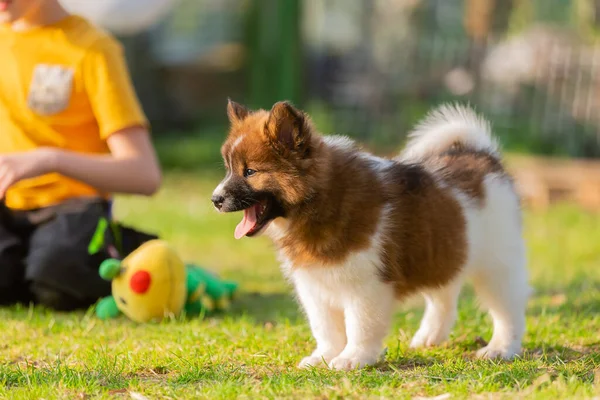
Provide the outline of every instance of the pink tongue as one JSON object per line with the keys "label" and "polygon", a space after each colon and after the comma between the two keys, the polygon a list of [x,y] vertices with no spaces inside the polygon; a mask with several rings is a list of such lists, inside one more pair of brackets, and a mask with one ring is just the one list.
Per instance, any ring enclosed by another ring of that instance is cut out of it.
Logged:
{"label": "pink tongue", "polygon": [[237,240],[243,237],[256,225],[257,220],[256,215],[256,206],[253,206],[244,210],[244,215],[242,220],[236,227],[234,236]]}

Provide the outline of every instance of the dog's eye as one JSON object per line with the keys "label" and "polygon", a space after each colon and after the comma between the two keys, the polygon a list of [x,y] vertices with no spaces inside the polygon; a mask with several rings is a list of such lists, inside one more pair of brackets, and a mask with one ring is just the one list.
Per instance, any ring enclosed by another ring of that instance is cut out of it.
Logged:
{"label": "dog's eye", "polygon": [[256,172],[256,170],[250,169],[245,169],[244,173],[244,177],[248,177],[254,175]]}

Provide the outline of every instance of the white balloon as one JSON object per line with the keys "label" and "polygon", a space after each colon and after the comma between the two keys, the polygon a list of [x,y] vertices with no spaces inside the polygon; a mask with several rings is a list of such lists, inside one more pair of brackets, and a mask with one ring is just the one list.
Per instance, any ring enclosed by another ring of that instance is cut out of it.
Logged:
{"label": "white balloon", "polygon": [[177,0],[60,0],[61,4],[71,13],[79,15],[89,20],[93,23],[116,34],[123,35],[131,35],[142,32],[151,27],[165,17],[175,4]]}

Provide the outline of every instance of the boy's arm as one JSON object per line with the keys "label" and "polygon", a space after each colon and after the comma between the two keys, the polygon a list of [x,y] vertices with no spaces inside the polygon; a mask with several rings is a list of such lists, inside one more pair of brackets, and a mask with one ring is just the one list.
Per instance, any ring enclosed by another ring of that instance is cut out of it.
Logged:
{"label": "boy's arm", "polygon": [[0,155],[0,199],[4,197],[6,190],[16,182],[48,173],[55,172],[85,183],[105,193],[122,193],[150,195],[158,189],[161,180],[160,171],[148,129],[148,123],[139,103],[132,84],[124,57],[122,46],[111,38],[106,37],[96,43],[89,50],[82,64],[85,89],[98,124],[100,137],[106,141],[111,154],[100,154],[78,153],[55,148],[42,148],[27,152]]}
{"label": "boy's arm", "polygon": [[59,150],[51,150],[51,170],[66,176],[83,182],[105,193],[124,193],[148,195],[154,194],[159,188],[161,181],[161,174],[157,159],[148,132],[145,128],[139,126],[125,129],[110,135],[107,140],[111,154],[101,155],[91,155]]}
{"label": "boy's arm", "polygon": [[54,171],[86,183],[102,192],[110,193],[153,194],[160,184],[160,171],[148,129],[149,124],[140,105],[130,78],[122,45],[113,39],[106,37],[94,44],[89,50],[82,64],[82,71],[89,100],[98,124],[100,137],[107,142],[111,155],[87,155],[69,152],[56,152]]}
{"label": "boy's arm", "polygon": [[7,189],[13,184],[24,179],[36,177],[47,173],[56,172],[88,184],[105,193],[122,193],[150,195],[158,190],[161,180],[161,174],[157,159],[146,128],[139,126],[128,128],[114,133],[106,140],[111,153],[94,155],[78,153],[54,148],[42,148],[31,151],[0,156],[0,200],[4,197]]}

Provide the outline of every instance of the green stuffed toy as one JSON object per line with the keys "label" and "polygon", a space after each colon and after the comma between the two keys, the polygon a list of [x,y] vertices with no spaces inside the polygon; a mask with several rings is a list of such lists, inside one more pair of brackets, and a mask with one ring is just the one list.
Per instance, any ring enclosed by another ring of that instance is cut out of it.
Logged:
{"label": "green stuffed toy", "polygon": [[187,315],[197,315],[203,312],[227,310],[237,290],[237,283],[221,280],[215,275],[198,266],[184,263],[177,254],[166,242],[157,239],[146,242],[121,261],[114,259],[109,259],[103,262],[100,268],[100,274],[104,280],[112,280],[112,295],[101,300],[96,307],[96,315],[102,319],[114,318],[122,313],[136,322],[144,322],[160,320],[168,316],[178,316],[184,309]]}
{"label": "green stuffed toy", "polygon": [[208,311],[221,310],[229,309],[231,300],[233,299],[237,290],[237,283],[229,281],[222,281],[214,274],[195,265],[187,264],[186,270],[187,300],[185,306],[186,313],[189,315],[199,314],[204,308]]}

